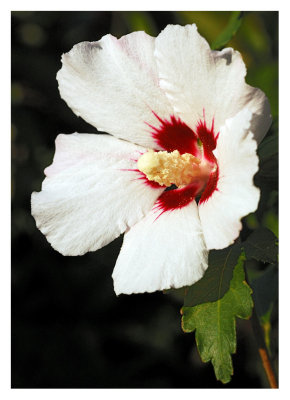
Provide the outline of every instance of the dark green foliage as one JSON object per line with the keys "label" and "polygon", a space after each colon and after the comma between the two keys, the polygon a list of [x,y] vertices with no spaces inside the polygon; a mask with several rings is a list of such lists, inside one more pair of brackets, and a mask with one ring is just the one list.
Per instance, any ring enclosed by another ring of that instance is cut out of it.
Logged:
{"label": "dark green foliage", "polygon": [[253,290],[253,297],[257,313],[261,317],[268,313],[271,308],[272,308],[274,303],[277,299],[278,293],[278,272],[277,265],[269,265],[265,272],[259,277],[251,281],[251,286]]}
{"label": "dark green foliage", "polygon": [[192,307],[198,304],[215,301],[221,298],[229,288],[233,273],[233,270],[236,265],[241,252],[241,245],[239,242],[223,250],[214,250],[209,253],[209,266],[203,278],[190,287],[189,287],[184,299],[184,306]]}
{"label": "dark green foliage", "polygon": [[253,232],[243,244],[245,252],[246,258],[249,259],[253,258],[259,261],[266,263],[276,263],[278,260],[278,250],[277,239],[273,232],[266,228],[259,228]]}

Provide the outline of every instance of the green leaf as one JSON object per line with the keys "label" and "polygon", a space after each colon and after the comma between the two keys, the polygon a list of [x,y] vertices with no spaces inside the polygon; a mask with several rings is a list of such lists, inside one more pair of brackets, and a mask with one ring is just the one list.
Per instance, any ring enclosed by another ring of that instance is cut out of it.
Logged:
{"label": "green leaf", "polygon": [[245,252],[246,258],[249,259],[253,258],[259,261],[266,263],[277,263],[278,259],[278,246],[277,244],[278,240],[276,236],[269,229],[265,228],[259,228],[253,232],[243,244]]}
{"label": "green leaf", "polygon": [[194,307],[183,307],[181,311],[183,315],[182,318],[182,329],[186,332],[196,331],[195,336],[198,350],[203,362],[211,361],[214,367],[216,378],[224,383],[229,383],[233,370],[231,355],[236,352],[236,332],[235,321],[236,317],[246,319],[250,318],[252,310],[253,304],[251,296],[252,291],[245,281],[245,275],[243,267],[244,255],[239,258],[239,261],[235,268],[228,292],[218,301],[199,305]]}
{"label": "green leaf", "polygon": [[241,243],[239,242],[223,250],[214,250],[209,253],[209,265],[203,278],[190,287],[188,289],[184,298],[184,306],[188,307],[192,307],[199,304],[216,301],[222,297],[223,297],[229,288],[233,274],[233,270],[236,265],[241,252]]}
{"label": "green leaf", "polygon": [[212,50],[219,49],[220,49],[228,43],[236,33],[238,30],[241,24],[242,20],[242,12],[238,11],[232,11],[231,16],[227,26],[226,27],[222,32],[213,42],[211,46]]}

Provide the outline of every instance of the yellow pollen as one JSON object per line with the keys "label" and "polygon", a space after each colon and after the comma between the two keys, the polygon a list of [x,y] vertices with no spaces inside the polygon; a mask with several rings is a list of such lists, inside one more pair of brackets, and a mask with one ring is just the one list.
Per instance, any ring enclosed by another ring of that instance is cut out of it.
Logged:
{"label": "yellow pollen", "polygon": [[190,184],[194,181],[196,177],[200,175],[199,159],[191,154],[187,153],[181,155],[177,149],[170,153],[165,151],[154,152],[153,150],[149,150],[140,157],[138,161],[138,169],[145,174],[148,180],[156,182],[162,186],[166,186],[168,187],[174,184],[178,187]]}

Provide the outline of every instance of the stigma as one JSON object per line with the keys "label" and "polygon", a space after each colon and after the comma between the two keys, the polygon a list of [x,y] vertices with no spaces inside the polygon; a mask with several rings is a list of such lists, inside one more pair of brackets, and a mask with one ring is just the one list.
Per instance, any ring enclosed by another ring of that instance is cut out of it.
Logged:
{"label": "stigma", "polygon": [[203,168],[201,168],[201,160],[189,153],[180,154],[178,150],[174,150],[173,152],[160,151],[156,152],[152,150],[149,150],[140,157],[138,161],[138,169],[145,174],[148,180],[156,182],[160,185],[169,187],[173,184],[178,187],[182,187],[190,184],[197,180],[204,173]]}

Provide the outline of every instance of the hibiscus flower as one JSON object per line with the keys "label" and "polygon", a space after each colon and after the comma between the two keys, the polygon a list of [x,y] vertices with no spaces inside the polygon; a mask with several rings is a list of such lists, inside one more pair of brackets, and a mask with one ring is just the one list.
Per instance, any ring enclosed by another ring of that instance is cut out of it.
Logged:
{"label": "hibiscus flower", "polygon": [[271,123],[269,102],[263,92],[245,83],[246,69],[240,53],[230,48],[219,51],[212,51],[205,39],[200,36],[195,25],[179,26],[168,25],[155,39],[143,32],[134,32],[118,39],[110,35],[104,36],[100,41],[80,43],[62,57],[62,67],[57,76],[61,96],[75,113],[99,130],[111,134],[60,134],[56,140],[56,150],[52,165],[46,168],[41,192],[32,194],[32,212],[37,225],[54,249],[65,255],[81,255],[101,248],[125,232],[123,244],[113,272],[115,294],[148,292],[191,285],[202,277],[207,267],[208,250],[226,248],[238,237],[242,226],[240,219],[257,209],[260,191],[253,185],[253,177],[258,170],[257,145],[265,135]]}

